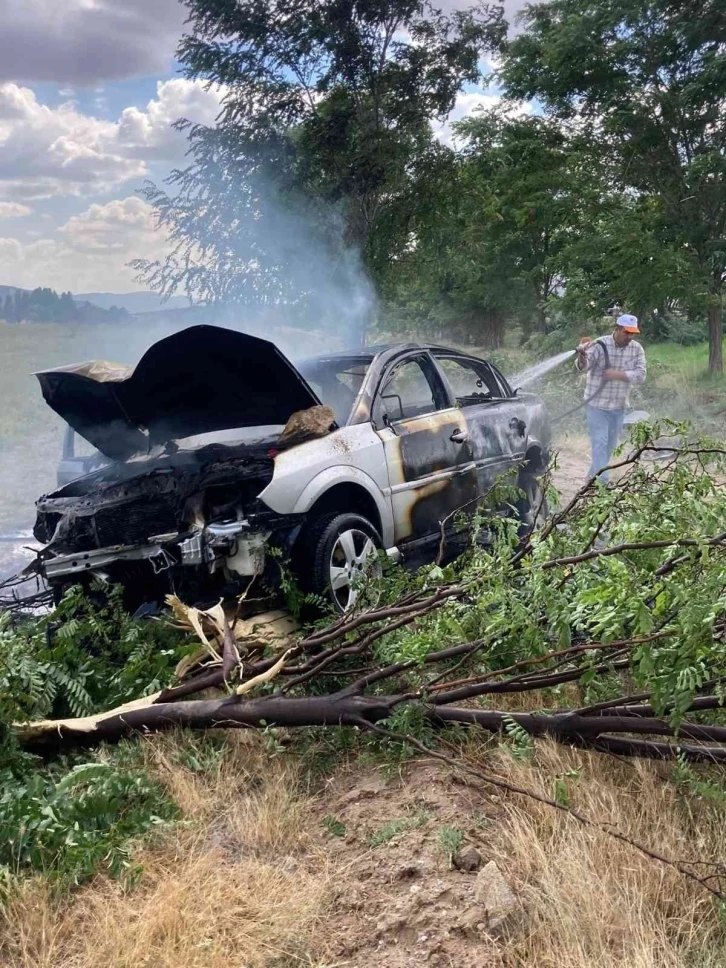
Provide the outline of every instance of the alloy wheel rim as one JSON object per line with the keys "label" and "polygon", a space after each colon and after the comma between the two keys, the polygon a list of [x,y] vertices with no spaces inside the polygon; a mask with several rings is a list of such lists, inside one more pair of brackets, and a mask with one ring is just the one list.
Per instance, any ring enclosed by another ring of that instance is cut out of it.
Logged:
{"label": "alloy wheel rim", "polygon": [[344,612],[353,607],[361,593],[363,585],[367,579],[381,577],[381,567],[377,557],[378,550],[374,541],[367,533],[354,528],[343,531],[337,538],[331,551],[329,566],[329,584],[332,596],[339,609]]}

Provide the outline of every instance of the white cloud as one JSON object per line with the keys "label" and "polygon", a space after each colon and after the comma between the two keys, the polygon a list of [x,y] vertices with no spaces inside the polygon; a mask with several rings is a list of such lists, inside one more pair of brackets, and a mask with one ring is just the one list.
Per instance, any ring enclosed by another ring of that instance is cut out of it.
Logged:
{"label": "white cloud", "polygon": [[5,272],[8,272],[10,267],[21,260],[23,255],[23,246],[17,239],[0,237],[0,263],[3,267]]}
{"label": "white cloud", "polygon": [[126,252],[142,243],[145,250],[150,246],[157,249],[159,240],[151,207],[136,195],[102,204],[93,204],[83,213],[71,217],[59,230],[65,242],[75,250],[86,254],[93,253]]}
{"label": "white cloud", "polygon": [[[182,33],[187,9],[177,0],[2,0],[2,29],[0,33],[0,80],[14,80],[26,83],[53,82],[71,87],[93,87],[100,82],[138,76],[150,76],[167,73],[178,41]],[[504,16],[512,23],[524,4],[523,0],[503,0]],[[472,0],[438,0],[434,5],[448,11],[470,7]]]}
{"label": "white cloud", "polygon": [[127,152],[136,153],[146,158],[157,157],[177,157],[184,151],[186,144],[184,137],[171,127],[178,118],[188,118],[196,123],[213,125],[220,109],[221,89],[218,85],[208,89],[200,82],[177,78],[157,83],[157,98],[149,101],[144,112],[135,107],[126,108],[122,113],[118,125],[118,140]]}
{"label": "white cloud", "polygon": [[40,103],[32,90],[13,83],[0,85],[0,196],[6,198],[41,199],[64,194],[88,196],[106,191],[132,179],[140,180],[148,173],[147,160],[179,161],[186,150],[186,137],[170,128],[177,118],[183,116],[200,123],[213,123],[219,109],[220,89],[206,90],[201,83],[182,79],[174,79],[157,84],[157,97],[149,101],[144,110],[133,107],[125,109],[116,123],[81,113],[70,101],[55,109]]}
{"label": "white cloud", "polygon": [[54,109],[40,103],[30,89],[11,84],[0,85],[0,193],[6,197],[42,198],[60,194],[77,194],[102,191],[130,178],[143,176],[146,167],[138,160],[122,157],[115,145],[116,125],[82,114],[69,104]]}
{"label": "white cloud", "polygon": [[7,218],[15,218],[22,217],[32,214],[32,209],[28,206],[14,202],[6,202],[0,201],[0,219]]}
{"label": "white cloud", "polygon": [[14,80],[29,83],[49,81],[67,85],[93,87],[100,81],[167,72],[177,42],[182,32],[185,8],[178,0],[2,0],[2,29],[0,33],[0,80]]}
{"label": "white cloud", "polygon": [[44,238],[25,245],[15,238],[0,238],[0,261],[4,277],[13,285],[30,288],[42,285],[77,292],[105,290],[122,292],[138,289],[133,272],[126,264],[133,258],[161,258],[169,251],[165,236],[157,231],[152,208],[136,195],[103,204],[94,204],[80,214],[71,217],[59,230],[59,238]]}

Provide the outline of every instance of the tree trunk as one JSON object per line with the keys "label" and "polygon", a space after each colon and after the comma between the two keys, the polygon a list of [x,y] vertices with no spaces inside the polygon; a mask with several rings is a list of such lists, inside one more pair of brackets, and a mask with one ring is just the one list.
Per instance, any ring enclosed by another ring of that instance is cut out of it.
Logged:
{"label": "tree trunk", "polygon": [[711,295],[709,300],[708,311],[709,351],[709,372],[713,374],[723,374],[723,355],[722,351],[723,333],[723,305],[721,272],[714,278]]}
{"label": "tree trunk", "polygon": [[[388,718],[394,707],[404,700],[404,696],[365,696],[343,690],[331,695],[298,697],[274,695],[246,701],[234,696],[221,699],[148,704],[131,709],[127,706],[93,716],[76,719],[19,724],[15,728],[17,739],[24,749],[41,754],[57,750],[94,745],[101,741],[115,742],[134,733],[146,734],[177,727],[195,729],[276,726],[295,727],[357,725],[365,728]],[[531,736],[547,736],[562,744],[658,759],[673,759],[680,755],[692,762],[726,762],[726,747],[722,745],[690,745],[682,740],[694,739],[699,743],[723,744],[726,740],[726,728],[687,722],[681,724],[676,743],[672,724],[653,715],[648,703],[642,709],[644,716],[620,715],[616,708],[603,714],[583,715],[573,710],[545,713],[508,712],[492,709],[453,707],[440,702],[446,696],[440,696],[434,706],[411,700],[411,708],[437,726],[453,723],[476,725],[490,732],[500,732],[511,719]],[[621,738],[616,734],[668,737],[672,742],[655,742],[651,739]],[[708,696],[702,708],[718,708],[720,697]]]}
{"label": "tree trunk", "polygon": [[478,318],[473,328],[481,334],[480,338],[484,347],[489,350],[496,350],[502,347],[504,340],[505,321],[501,313],[497,310],[486,310],[482,313],[478,314]]}

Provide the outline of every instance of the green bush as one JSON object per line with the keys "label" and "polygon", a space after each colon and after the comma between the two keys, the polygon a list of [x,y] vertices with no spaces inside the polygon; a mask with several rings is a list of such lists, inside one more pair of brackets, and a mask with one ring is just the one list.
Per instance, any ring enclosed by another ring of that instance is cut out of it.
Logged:
{"label": "green bush", "polygon": [[14,876],[40,872],[65,883],[78,884],[103,868],[115,876],[132,875],[135,871],[131,856],[131,843],[149,831],[172,820],[177,814],[176,808],[161,785],[138,766],[133,744],[122,744],[107,760],[95,755],[65,757],[47,767],[30,757],[17,758],[12,767],[0,771],[0,869]]}
{"label": "green bush", "polygon": [[121,589],[94,588],[95,603],[78,588],[71,589],[55,612],[37,620],[12,623],[9,613],[0,614],[0,869],[13,876],[40,871],[64,882],[78,883],[102,868],[115,875],[132,873],[131,842],[174,817],[177,810],[162,787],[141,768],[136,744],[123,744],[109,753],[74,755],[47,763],[19,751],[14,739],[14,723],[36,719],[89,715],[156,691],[171,681],[177,662],[195,645],[163,622],[133,620],[121,605]]}
{"label": "green bush", "polygon": [[689,320],[681,316],[671,316],[666,318],[663,324],[664,335],[666,340],[677,343],[683,346],[691,346],[704,342],[708,337],[707,324],[705,320]]}
{"label": "green bush", "polygon": [[157,691],[169,682],[180,659],[194,647],[186,638],[162,621],[134,621],[122,607],[120,587],[108,589],[104,586],[95,593],[104,595],[100,605],[87,597],[79,587],[70,589],[57,609],[47,616],[35,621],[11,623],[9,613],[0,613],[0,722],[87,715]]}

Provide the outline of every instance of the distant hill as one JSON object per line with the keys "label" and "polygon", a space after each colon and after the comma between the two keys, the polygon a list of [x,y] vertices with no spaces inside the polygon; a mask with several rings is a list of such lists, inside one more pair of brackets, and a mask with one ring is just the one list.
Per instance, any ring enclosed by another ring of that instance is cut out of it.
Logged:
{"label": "distant hill", "polygon": [[87,301],[104,309],[109,309],[113,306],[125,309],[132,314],[154,312],[164,310],[184,309],[189,307],[189,300],[184,296],[173,296],[165,303],[157,293],[141,291],[127,293],[119,293],[95,292],[74,294],[73,298],[77,302]]}
{"label": "distant hill", "polygon": [[34,323],[52,323],[59,324],[82,323],[118,323],[132,318],[130,313],[122,307],[112,306],[107,309],[85,300],[75,300],[70,292],[59,293],[49,287],[39,287],[33,290],[27,290],[5,286],[0,288],[0,318],[5,323],[15,324]]}
{"label": "distant hill", "polygon": [[[100,292],[72,294],[73,301],[78,304],[90,303],[102,309],[107,310],[114,306],[120,309],[124,309],[131,314],[183,309],[188,308],[190,304],[188,298],[181,296],[171,297],[165,304],[159,295],[153,292],[141,291],[126,293],[116,293]],[[0,300],[4,300],[7,295],[14,296],[15,292],[23,293],[32,291],[14,286],[0,285]]]}

